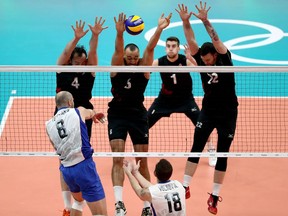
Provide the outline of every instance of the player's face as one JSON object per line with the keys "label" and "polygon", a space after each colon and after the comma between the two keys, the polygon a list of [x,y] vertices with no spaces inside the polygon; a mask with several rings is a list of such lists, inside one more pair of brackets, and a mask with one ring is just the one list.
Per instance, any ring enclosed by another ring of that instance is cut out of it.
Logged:
{"label": "player's face", "polygon": [[167,41],[166,44],[166,53],[169,58],[173,58],[177,57],[178,54],[180,50],[180,48],[177,42],[175,41]]}
{"label": "player's face", "polygon": [[202,61],[203,61],[206,66],[214,66],[216,62],[217,57],[217,53],[213,54],[209,53],[203,56],[201,56]]}
{"label": "player's face", "polygon": [[80,56],[76,53],[75,53],[71,61],[71,64],[74,65],[86,65],[87,63],[86,55],[83,53],[82,52],[82,56]]}
{"label": "player's face", "polygon": [[139,59],[139,50],[137,49],[133,51],[132,51],[128,48],[126,49],[124,54],[125,54],[124,58],[125,58],[127,65],[128,66],[133,66],[138,65]]}

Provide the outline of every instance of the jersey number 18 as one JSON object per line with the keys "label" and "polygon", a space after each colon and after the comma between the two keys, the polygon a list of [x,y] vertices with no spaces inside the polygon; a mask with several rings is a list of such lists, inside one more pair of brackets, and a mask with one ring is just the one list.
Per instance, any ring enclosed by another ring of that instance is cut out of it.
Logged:
{"label": "jersey number 18", "polygon": [[179,196],[179,193],[175,192],[175,193],[166,194],[165,197],[165,198],[167,201],[169,212],[170,214],[173,210],[176,211],[181,211],[182,209],[181,200]]}

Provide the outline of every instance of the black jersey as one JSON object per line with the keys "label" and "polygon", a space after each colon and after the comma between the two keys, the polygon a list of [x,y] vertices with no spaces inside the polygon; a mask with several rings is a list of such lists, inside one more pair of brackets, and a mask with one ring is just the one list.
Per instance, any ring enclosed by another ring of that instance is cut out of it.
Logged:
{"label": "black jersey", "polygon": [[[235,89],[235,78],[233,72],[226,72],[220,73],[211,72],[207,73],[200,73],[201,75],[202,84],[204,92],[204,96],[202,104],[203,109],[207,110],[220,110],[224,111],[229,110],[234,110],[238,107],[238,102]],[[231,57],[231,53],[228,49],[226,54],[218,54],[217,60],[216,62],[216,66],[233,66]],[[197,62],[199,66],[206,66],[201,59],[200,54],[200,48],[199,51],[193,56]]]}
{"label": "black jersey", "polygon": [[[191,97],[192,93],[192,80],[191,76],[189,72],[185,73],[179,73],[175,72],[171,73],[162,73],[164,72],[160,73],[160,74],[162,81],[162,87],[160,91],[159,96],[161,96],[170,100],[178,100],[185,99]],[[179,53],[177,61],[171,62],[168,60],[166,55],[158,59],[158,65],[161,66],[187,66],[186,59],[187,58],[183,55]]]}
{"label": "black jersey", "polygon": [[57,85],[56,89],[56,93],[57,93],[61,91],[67,91],[71,93],[73,95],[75,107],[82,106],[86,108],[91,108],[89,109],[93,108],[93,106],[91,107],[91,103],[89,102],[92,97],[92,91],[94,83],[95,77],[90,73],[81,73],[71,72],[65,73],[67,72],[63,72],[61,73],[57,73],[56,76]]}
{"label": "black jersey", "polygon": [[111,91],[113,98],[108,104],[110,111],[119,113],[119,112],[128,114],[132,112],[139,111],[147,111],[143,104],[144,100],[144,94],[146,87],[148,83],[148,79],[144,75],[144,73],[138,73],[128,72],[126,73],[117,73],[116,77],[111,77],[111,82],[112,86]]}

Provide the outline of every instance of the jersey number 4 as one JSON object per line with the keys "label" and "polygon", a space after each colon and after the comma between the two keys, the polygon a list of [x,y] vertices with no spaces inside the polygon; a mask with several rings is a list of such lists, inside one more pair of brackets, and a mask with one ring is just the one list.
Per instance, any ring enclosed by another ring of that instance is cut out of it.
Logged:
{"label": "jersey number 4", "polygon": [[71,84],[71,86],[76,87],[74,88],[78,89],[80,85],[78,80],[78,76],[77,78],[76,76]]}

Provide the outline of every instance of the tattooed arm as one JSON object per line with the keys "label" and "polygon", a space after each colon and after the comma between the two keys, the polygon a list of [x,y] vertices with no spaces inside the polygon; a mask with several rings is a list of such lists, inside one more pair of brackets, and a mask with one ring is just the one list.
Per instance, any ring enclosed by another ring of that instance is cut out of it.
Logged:
{"label": "tattooed arm", "polygon": [[210,37],[218,53],[223,54],[227,53],[227,48],[224,44],[220,39],[216,31],[208,19],[208,18],[207,14],[211,7],[209,6],[207,10],[206,7],[206,1],[203,6],[202,1],[200,1],[200,5],[199,8],[196,4],[197,11],[198,9],[198,14],[193,13],[194,17],[195,16],[202,21],[206,29],[206,30]]}

